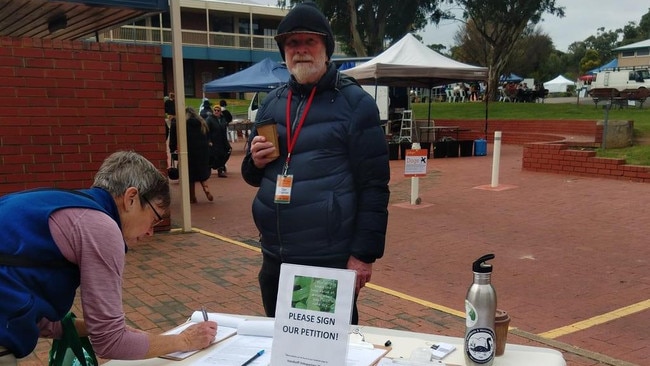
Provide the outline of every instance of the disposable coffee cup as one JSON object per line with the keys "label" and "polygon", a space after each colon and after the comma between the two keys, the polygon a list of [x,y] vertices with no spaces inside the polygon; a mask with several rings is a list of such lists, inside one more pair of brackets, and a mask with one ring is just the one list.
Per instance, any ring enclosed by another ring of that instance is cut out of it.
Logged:
{"label": "disposable coffee cup", "polygon": [[495,355],[500,356],[504,354],[506,344],[507,340],[508,330],[510,321],[510,317],[506,311],[497,308],[495,315],[495,330],[496,346],[496,350]]}
{"label": "disposable coffee cup", "polygon": [[271,142],[275,147],[275,151],[267,156],[270,158],[275,158],[279,157],[279,147],[278,138],[277,125],[274,120],[270,119],[259,122],[256,125],[257,134],[265,137],[267,142]]}

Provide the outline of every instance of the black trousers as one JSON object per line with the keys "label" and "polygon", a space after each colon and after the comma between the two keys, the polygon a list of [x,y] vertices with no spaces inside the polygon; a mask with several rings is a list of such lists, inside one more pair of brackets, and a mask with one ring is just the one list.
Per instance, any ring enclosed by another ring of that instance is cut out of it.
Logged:
{"label": "black trousers", "polygon": [[[279,284],[281,262],[264,254],[262,265],[258,275],[259,282],[263,304],[265,311],[267,317],[275,317],[276,306]],[[339,268],[343,269],[347,268],[347,259],[345,262],[317,263],[319,264],[297,263],[304,265],[316,265],[322,267],[335,268]],[[358,294],[355,292],[353,304],[351,324],[358,325],[358,315],[357,302]]]}

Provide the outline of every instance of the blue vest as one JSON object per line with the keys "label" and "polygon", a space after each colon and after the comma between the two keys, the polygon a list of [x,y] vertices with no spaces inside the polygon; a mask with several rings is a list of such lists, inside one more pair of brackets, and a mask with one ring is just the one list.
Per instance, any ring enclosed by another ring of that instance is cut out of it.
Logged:
{"label": "blue vest", "polygon": [[73,191],[50,189],[39,189],[15,193],[0,197],[0,262],[0,302],[0,344],[13,352],[16,357],[21,358],[32,352],[36,345],[39,337],[38,322],[43,318],[53,321],[58,321],[71,309],[80,280],[79,269],[76,265],[67,261],[56,245],[50,232],[48,220],[52,213],[62,208],[87,208],[102,211],[110,216],[120,225],[118,210],[114,200],[107,191],[97,188],[87,190]]}

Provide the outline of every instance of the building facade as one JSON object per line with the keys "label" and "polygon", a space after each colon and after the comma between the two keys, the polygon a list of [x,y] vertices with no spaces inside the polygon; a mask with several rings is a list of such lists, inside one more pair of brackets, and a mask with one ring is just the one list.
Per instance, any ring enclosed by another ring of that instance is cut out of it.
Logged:
{"label": "building facade", "polygon": [[[201,0],[181,0],[181,25],[185,96],[191,97],[203,97],[203,84],[218,78],[232,74],[266,58],[278,61],[282,61],[274,37],[280,22],[289,10],[273,6],[261,5],[252,0],[240,0],[236,2]],[[170,13],[166,12],[141,19],[130,24],[102,33],[99,38],[100,42],[112,42],[160,45],[163,62],[163,86],[165,95],[176,89],[173,83],[172,50],[172,37]]]}
{"label": "building facade", "polygon": [[618,67],[650,67],[650,39],[646,40],[623,46],[617,48],[613,50],[617,53],[618,63]]}

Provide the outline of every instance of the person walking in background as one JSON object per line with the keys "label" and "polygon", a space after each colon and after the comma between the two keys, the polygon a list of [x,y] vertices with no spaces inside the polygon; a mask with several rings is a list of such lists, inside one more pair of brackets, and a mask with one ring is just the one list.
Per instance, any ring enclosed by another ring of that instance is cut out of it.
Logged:
{"label": "person walking in background", "polygon": [[166,141],[169,137],[170,130],[172,121],[176,116],[175,95],[172,91],[164,101],[165,120],[166,124]]}
{"label": "person walking in background", "polygon": [[175,97],[174,93],[170,93],[169,96],[164,97],[165,126],[165,140],[167,160],[167,166],[169,167],[173,166],[174,162],[173,157],[169,150],[169,139],[172,122],[175,118],[176,110],[175,101]]}
{"label": "person walking in background", "polygon": [[[208,135],[209,129],[205,120],[191,107],[186,107],[186,113],[187,149],[189,183],[190,203],[197,203],[195,191],[195,183],[199,182],[208,200],[213,202],[213,197],[207,185],[207,181],[211,174],[211,169],[209,163],[210,152]],[[177,136],[175,122],[173,122],[170,135],[169,144],[169,148],[171,152],[177,152],[178,146]],[[181,166],[179,170],[185,168]]]}
{"label": "person walking in background", "polygon": [[[263,262],[258,276],[266,316],[274,317],[281,263],[289,263],[356,270],[357,278],[352,323],[358,324],[356,300],[360,290],[371,278],[373,261],[383,256],[388,213],[387,208],[389,197],[388,181],[390,177],[388,151],[377,108],[373,98],[361,88],[355,80],[339,73],[330,59],[334,48],[334,40],[330,24],[313,2],[296,5],[280,23],[275,40],[291,75],[288,84],[271,91],[258,112],[241,170],[246,183],[259,188],[252,204],[253,219],[260,233]],[[276,146],[258,133],[257,126],[260,122],[276,124],[280,144]],[[287,197],[274,195],[278,186],[291,193]],[[277,151],[280,158],[272,156]]]}
{"label": "person walking in background", "polygon": [[199,111],[199,115],[205,120],[211,115],[212,115],[212,105],[208,98],[204,98],[201,107]]}
{"label": "person walking in background", "polygon": [[169,119],[173,118],[177,115],[176,114],[175,108],[176,110],[175,101],[175,95],[172,91],[169,95],[168,99],[164,101],[164,109],[166,114]]}
{"label": "person walking in background", "polygon": [[135,246],[141,240],[153,234],[153,229],[168,213],[171,199],[168,181],[151,162],[135,152],[122,151],[114,153],[105,159],[95,176],[92,188],[80,190],[48,189],[36,189],[6,195],[0,198],[0,219],[4,223],[0,235],[0,312],[0,365],[16,365],[16,358],[25,357],[35,349],[39,337],[61,338],[62,330],[60,321],[70,310],[79,287],[84,318],[76,320],[75,326],[80,336],[89,336],[98,357],[114,359],[145,359],[179,351],[190,351],[202,349],[210,345],[216,334],[217,326],[215,322],[203,322],[192,326],[178,335],[159,335],[134,329],[126,324],[122,301],[122,282],[127,246]]}
{"label": "person walking in background", "polygon": [[220,100],[219,105],[221,108],[222,117],[224,118],[227,123],[228,123],[232,122],[233,118],[233,117],[230,111],[227,110],[227,104],[226,100],[222,100],[224,99]]}
{"label": "person walking in background", "polygon": [[227,163],[231,154],[232,150],[227,134],[228,134],[228,123],[222,114],[223,112],[221,106],[214,106],[213,113],[207,120],[209,129],[210,151],[210,167],[218,171],[218,177],[225,178],[227,177],[225,164]]}

